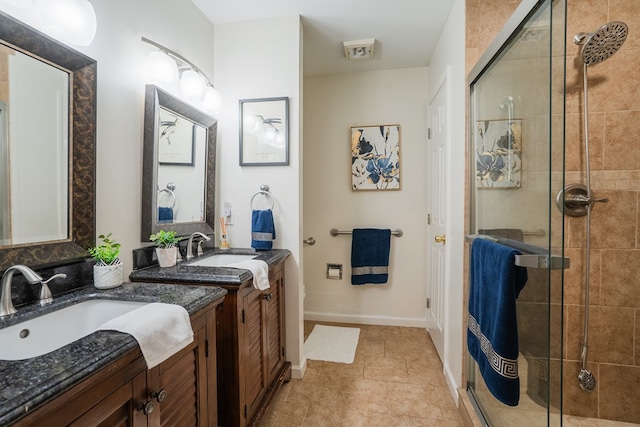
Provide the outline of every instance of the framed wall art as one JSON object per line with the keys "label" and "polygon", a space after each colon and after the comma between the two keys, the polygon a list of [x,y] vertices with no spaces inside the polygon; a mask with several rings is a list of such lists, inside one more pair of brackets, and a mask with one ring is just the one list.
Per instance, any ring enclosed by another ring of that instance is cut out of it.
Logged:
{"label": "framed wall art", "polygon": [[351,127],[351,175],[353,191],[372,190],[400,190],[401,186],[400,165],[400,127],[397,123],[390,125],[360,126]]}
{"label": "framed wall art", "polygon": [[240,100],[240,166],[277,166],[289,164],[288,105],[288,97],[252,99]]}
{"label": "framed wall art", "polygon": [[170,110],[160,107],[159,112],[158,159],[159,164],[193,166],[194,162],[195,126],[193,122]]}
{"label": "framed wall art", "polygon": [[521,158],[522,148],[522,125],[521,120],[486,120],[477,122],[475,131],[476,165],[476,187],[497,189],[504,188],[518,188],[521,184],[522,162]]}

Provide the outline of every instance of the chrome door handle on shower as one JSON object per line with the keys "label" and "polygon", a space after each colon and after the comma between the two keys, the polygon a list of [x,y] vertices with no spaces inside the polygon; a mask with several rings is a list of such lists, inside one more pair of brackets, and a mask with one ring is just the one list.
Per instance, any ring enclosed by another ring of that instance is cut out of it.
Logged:
{"label": "chrome door handle on shower", "polygon": [[313,237],[310,237],[302,241],[304,242],[302,243],[306,244],[311,245],[309,246],[315,245],[316,241]]}

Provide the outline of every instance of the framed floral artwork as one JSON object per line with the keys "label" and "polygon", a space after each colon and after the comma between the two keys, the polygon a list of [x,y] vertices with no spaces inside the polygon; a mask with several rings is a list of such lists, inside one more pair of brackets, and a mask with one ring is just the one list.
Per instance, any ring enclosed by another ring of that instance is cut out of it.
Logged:
{"label": "framed floral artwork", "polygon": [[371,190],[400,190],[401,186],[400,165],[400,127],[397,123],[392,125],[362,126],[351,127],[352,181],[352,191]]}
{"label": "framed floral artwork", "polygon": [[476,158],[476,188],[517,188],[521,186],[522,162],[521,158],[522,148],[522,127],[521,120],[486,120],[476,122],[475,138]]}

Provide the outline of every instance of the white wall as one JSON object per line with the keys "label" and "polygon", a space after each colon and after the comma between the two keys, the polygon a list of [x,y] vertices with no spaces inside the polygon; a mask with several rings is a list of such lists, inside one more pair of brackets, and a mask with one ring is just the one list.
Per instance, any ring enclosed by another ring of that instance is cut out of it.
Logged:
{"label": "white wall", "polygon": [[[304,237],[314,237],[318,243],[304,248],[305,261],[304,280],[306,293],[305,306],[305,319],[408,326],[425,326],[426,192],[426,136],[427,68],[415,68],[306,77],[304,85],[305,100],[304,165]],[[352,192],[351,187],[351,161],[350,126],[400,124],[401,191],[370,191]],[[349,230],[360,227],[403,229],[404,237],[392,237],[389,280],[387,284],[354,286],[350,285],[350,257],[351,239],[349,235],[330,236],[329,229]],[[343,280],[326,279],[326,263],[343,263]]]}
{"label": "white wall", "polygon": [[464,240],[465,160],[466,135],[465,130],[466,113],[465,106],[466,76],[465,71],[465,0],[456,0],[450,14],[437,46],[431,58],[429,69],[429,93],[434,96],[447,71],[450,82],[450,103],[451,143],[449,147],[448,176],[449,193],[447,210],[448,214],[446,253],[447,263],[446,267],[445,302],[446,308],[444,358],[443,363],[446,376],[453,395],[457,396],[457,388],[462,387],[463,347],[462,349],[463,316],[467,309],[463,305]]}
{"label": "white wall", "polygon": [[[231,203],[234,211],[234,225],[229,227],[228,233],[232,247],[250,247],[251,214],[250,201],[262,184],[267,184],[276,203],[274,210],[277,237],[273,247],[290,249],[292,254],[286,265],[286,313],[287,359],[292,362],[295,377],[300,377],[305,369],[301,365],[302,343],[301,293],[299,275],[301,237],[300,232],[300,135],[301,75],[300,71],[301,55],[301,24],[298,16],[215,25],[215,85],[222,92],[224,106],[218,129],[217,190],[219,207],[225,202]],[[289,96],[289,136],[290,164],[286,166],[239,166],[239,99],[278,97]]]}

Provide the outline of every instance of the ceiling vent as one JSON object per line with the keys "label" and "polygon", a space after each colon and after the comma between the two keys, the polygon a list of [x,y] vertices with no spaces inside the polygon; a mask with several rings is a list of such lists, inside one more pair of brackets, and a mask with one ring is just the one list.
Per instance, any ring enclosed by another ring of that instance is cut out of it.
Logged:
{"label": "ceiling vent", "polygon": [[369,59],[373,58],[375,42],[375,38],[370,38],[372,39],[367,39],[348,41],[343,42],[345,54],[347,60],[362,60]]}

